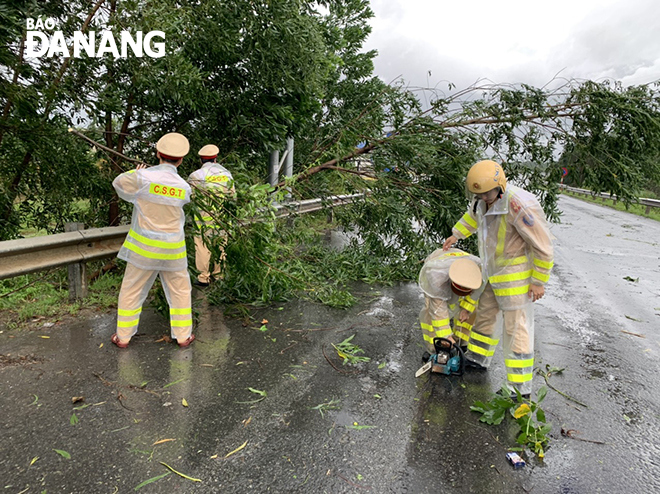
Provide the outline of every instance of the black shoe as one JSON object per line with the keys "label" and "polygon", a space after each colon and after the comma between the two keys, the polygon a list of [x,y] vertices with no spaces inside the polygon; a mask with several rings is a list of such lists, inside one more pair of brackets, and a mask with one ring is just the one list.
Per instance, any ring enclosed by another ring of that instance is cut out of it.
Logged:
{"label": "black shoe", "polygon": [[431,354],[427,351],[425,351],[422,357],[422,363],[427,363],[431,357]]}
{"label": "black shoe", "polygon": [[478,371],[487,371],[487,367],[484,366],[476,362],[472,361],[468,359],[465,359],[465,369],[473,370]]}
{"label": "black shoe", "polygon": [[202,282],[198,280],[193,281],[193,285],[201,288],[205,288],[211,285],[208,283]]}

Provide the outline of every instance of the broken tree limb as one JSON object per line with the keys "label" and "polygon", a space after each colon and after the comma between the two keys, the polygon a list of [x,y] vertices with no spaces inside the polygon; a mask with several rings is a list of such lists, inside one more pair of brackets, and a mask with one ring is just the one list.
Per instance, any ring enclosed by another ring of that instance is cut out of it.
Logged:
{"label": "broken tree limb", "polygon": [[80,132],[72,128],[69,128],[68,131],[72,134],[77,136],[93,146],[106,152],[114,155],[119,157],[128,162],[136,164],[142,164],[148,167],[152,166],[142,161],[137,159],[131,158],[125,155],[106,146],[101,144],[94,140],[86,136]]}

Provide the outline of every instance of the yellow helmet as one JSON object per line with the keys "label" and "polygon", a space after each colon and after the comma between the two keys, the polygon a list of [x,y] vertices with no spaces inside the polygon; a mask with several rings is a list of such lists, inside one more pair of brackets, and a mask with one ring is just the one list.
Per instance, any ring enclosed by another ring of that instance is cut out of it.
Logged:
{"label": "yellow helmet", "polygon": [[499,186],[504,193],[506,187],[506,178],[502,167],[497,163],[491,160],[483,160],[472,166],[467,175],[466,182],[468,189],[471,193],[478,194],[485,193]]}

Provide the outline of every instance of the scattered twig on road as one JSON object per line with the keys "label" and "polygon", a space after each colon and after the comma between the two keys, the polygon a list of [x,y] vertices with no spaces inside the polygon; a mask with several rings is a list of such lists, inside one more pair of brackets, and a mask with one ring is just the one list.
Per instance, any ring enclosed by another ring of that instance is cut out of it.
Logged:
{"label": "scattered twig on road", "polygon": [[352,486],[358,488],[368,490],[372,489],[371,488],[370,486],[362,486],[353,482],[339,474],[337,474],[338,477],[345,481]]}
{"label": "scattered twig on road", "polygon": [[577,437],[573,435],[580,432],[579,431],[571,429],[566,430],[562,428],[561,429],[561,436],[566,437],[586,442],[588,442],[596,444],[607,445],[608,443],[600,441],[590,440]]}
{"label": "scattered twig on road", "polygon": [[155,396],[159,397],[161,395],[151,390],[145,389],[141,387],[129,384],[130,385],[119,385],[115,382],[106,379],[98,373],[93,373],[93,375],[99,379],[105,385],[111,387],[119,387],[136,391],[140,391],[155,395]]}
{"label": "scattered twig on road", "polygon": [[644,335],[639,334],[631,332],[625,330],[621,330],[621,332],[627,334],[635,336],[641,338],[646,338],[646,336]]}
{"label": "scattered twig on road", "polygon": [[570,346],[557,343],[551,342],[543,342],[543,344],[552,345],[558,346],[570,349],[573,347],[570,347]]}
{"label": "scattered twig on road", "polygon": [[300,343],[298,341],[294,341],[292,344],[286,347],[279,352],[280,354],[284,354],[284,352],[290,348]]}

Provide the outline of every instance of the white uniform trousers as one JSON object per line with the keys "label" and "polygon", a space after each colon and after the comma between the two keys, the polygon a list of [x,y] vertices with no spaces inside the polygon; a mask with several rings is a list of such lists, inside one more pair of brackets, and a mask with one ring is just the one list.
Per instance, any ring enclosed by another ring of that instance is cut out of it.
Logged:
{"label": "white uniform trousers", "polygon": [[512,391],[517,388],[522,394],[531,394],[534,362],[534,324],[533,319],[534,307],[531,301],[522,309],[501,311],[491,286],[489,282],[479,300],[479,305],[475,322],[470,337],[466,358],[489,368],[496,347],[502,337],[508,388]]}
{"label": "white uniform trousers", "polygon": [[118,301],[117,333],[120,341],[126,342],[137,332],[142,306],[157,275],[159,275],[170,310],[171,337],[180,342],[185,340],[191,336],[192,332],[191,287],[190,278],[187,270],[177,271],[162,271],[144,270],[127,263]]}

